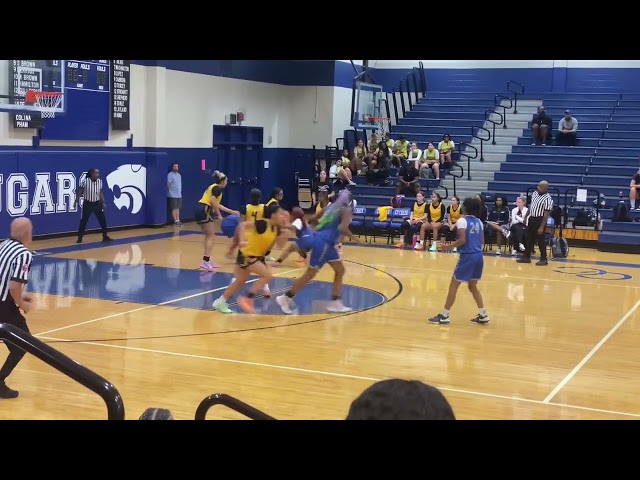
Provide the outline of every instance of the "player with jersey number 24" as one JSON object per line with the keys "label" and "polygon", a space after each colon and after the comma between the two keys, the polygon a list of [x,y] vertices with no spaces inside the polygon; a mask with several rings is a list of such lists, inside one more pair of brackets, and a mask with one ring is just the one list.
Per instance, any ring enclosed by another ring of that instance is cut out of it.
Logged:
{"label": "player with jersey number 24", "polygon": [[467,283],[469,290],[473,296],[479,310],[479,314],[470,320],[477,324],[488,324],[490,319],[484,307],[483,299],[478,287],[478,283],[482,277],[484,261],[483,253],[484,237],[484,224],[478,217],[481,211],[481,204],[479,198],[468,198],[463,201],[462,210],[463,215],[456,223],[458,237],[456,241],[448,245],[443,245],[443,249],[448,250],[457,249],[460,256],[452,276],[447,297],[443,311],[437,315],[427,320],[432,324],[450,324],[449,312],[455,301],[457,292],[461,283]]}

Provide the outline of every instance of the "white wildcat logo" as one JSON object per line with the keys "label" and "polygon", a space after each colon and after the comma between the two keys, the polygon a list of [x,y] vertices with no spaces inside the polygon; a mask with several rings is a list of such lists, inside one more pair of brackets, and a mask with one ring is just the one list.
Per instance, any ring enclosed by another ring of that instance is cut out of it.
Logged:
{"label": "white wildcat logo", "polygon": [[[107,184],[114,194],[114,204],[120,209],[124,207],[132,214],[136,214],[142,209],[144,201],[146,197],[146,168],[141,165],[124,164],[120,166],[106,177]],[[116,196],[115,187],[118,187],[120,194]]]}

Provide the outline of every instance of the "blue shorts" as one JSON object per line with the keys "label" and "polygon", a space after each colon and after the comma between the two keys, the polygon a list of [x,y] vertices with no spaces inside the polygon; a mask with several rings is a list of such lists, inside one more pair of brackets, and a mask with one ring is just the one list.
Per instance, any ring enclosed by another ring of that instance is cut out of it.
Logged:
{"label": "blue shorts", "polygon": [[313,247],[314,242],[314,238],[313,235],[306,235],[294,240],[294,241],[299,250],[301,251],[310,252]]}
{"label": "blue shorts", "polygon": [[340,255],[336,247],[336,245],[314,235],[312,236],[313,240],[311,247],[311,251],[309,263],[310,268],[319,270],[327,263],[341,261]]}
{"label": "blue shorts", "polygon": [[454,271],[453,276],[457,281],[467,283],[471,281],[478,281],[481,279],[483,271],[484,259],[482,252],[477,253],[461,254]]}

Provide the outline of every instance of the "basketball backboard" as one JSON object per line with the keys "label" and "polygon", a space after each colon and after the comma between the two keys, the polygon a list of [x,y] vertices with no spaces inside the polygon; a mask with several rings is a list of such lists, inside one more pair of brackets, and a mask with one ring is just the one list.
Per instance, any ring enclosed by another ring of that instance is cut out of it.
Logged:
{"label": "basketball backboard", "polygon": [[[65,60],[0,60],[0,111],[19,113],[42,112],[42,106],[35,104],[25,104],[27,91],[60,92],[64,93],[65,83]],[[65,100],[64,95],[60,104],[50,110],[56,113],[65,113]]]}
{"label": "basketball backboard", "polygon": [[384,109],[385,95],[383,92],[383,87],[379,85],[362,82],[357,82],[356,102],[353,122],[355,128],[374,130],[378,130],[379,126],[378,122],[372,123],[369,122],[369,117],[387,117],[386,107]]}

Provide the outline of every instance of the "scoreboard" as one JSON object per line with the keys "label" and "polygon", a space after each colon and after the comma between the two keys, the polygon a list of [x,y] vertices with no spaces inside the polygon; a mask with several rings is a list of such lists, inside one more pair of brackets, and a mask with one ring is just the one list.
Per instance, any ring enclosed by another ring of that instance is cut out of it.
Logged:
{"label": "scoreboard", "polygon": [[110,90],[110,74],[111,66],[109,60],[65,60],[65,89],[71,88],[73,89],[95,91],[108,93]]}

